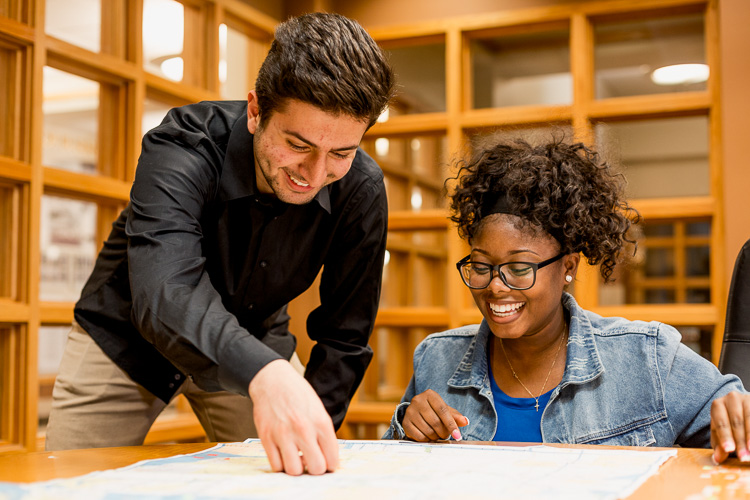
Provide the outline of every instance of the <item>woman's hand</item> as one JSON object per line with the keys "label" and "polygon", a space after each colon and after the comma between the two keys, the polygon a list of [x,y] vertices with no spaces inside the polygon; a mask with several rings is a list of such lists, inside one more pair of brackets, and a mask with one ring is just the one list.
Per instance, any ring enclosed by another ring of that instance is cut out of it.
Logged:
{"label": "woman's hand", "polygon": [[441,439],[445,439],[450,435],[456,440],[461,440],[462,436],[458,428],[468,425],[469,419],[453,408],[447,405],[439,395],[434,390],[427,390],[413,398],[405,413],[403,421],[403,427],[407,437],[416,441],[435,441]]}
{"label": "woman's hand", "polygon": [[711,445],[714,450],[713,458],[716,463],[722,463],[731,452],[736,452],[738,458],[743,462],[750,461],[750,446],[748,442],[750,438],[750,395],[737,392],[732,392],[713,401],[711,408]]}

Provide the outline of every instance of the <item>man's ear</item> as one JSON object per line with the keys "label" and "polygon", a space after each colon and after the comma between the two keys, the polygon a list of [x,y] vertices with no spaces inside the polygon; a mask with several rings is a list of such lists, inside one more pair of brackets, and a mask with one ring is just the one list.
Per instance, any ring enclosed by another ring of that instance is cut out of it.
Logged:
{"label": "man's ear", "polygon": [[247,110],[248,120],[248,130],[251,134],[255,134],[259,126],[260,119],[259,112],[258,101],[256,92],[253,90],[248,93],[248,106]]}

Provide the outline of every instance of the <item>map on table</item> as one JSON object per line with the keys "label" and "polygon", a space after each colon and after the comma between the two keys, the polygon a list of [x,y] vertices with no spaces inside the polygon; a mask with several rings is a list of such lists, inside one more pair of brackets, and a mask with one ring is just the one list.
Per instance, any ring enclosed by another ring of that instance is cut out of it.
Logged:
{"label": "map on table", "polygon": [[392,441],[366,441],[340,440],[340,468],[334,473],[317,476],[304,475],[295,477],[272,472],[260,440],[249,440],[243,443],[225,443],[197,453],[143,461],[127,467],[96,472],[77,477],[28,484],[0,482],[0,500],[75,498],[116,500],[137,499],[266,499],[385,499],[389,500],[422,498],[439,499],[473,498],[549,498],[577,500],[622,498],[630,494],[671,457],[676,455],[676,450],[612,450],[559,448],[540,445],[523,447],[447,444],[421,444]]}

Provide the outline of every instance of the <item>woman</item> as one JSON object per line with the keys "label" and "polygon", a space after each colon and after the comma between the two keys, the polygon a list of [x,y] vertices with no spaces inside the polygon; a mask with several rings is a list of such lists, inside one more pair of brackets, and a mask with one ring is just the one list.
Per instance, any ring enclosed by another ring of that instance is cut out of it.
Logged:
{"label": "woman", "polygon": [[735,450],[742,461],[749,460],[750,398],[735,375],[722,375],[715,366],[682,344],[677,330],[665,324],[602,317],[581,308],[564,289],[575,279],[581,253],[609,281],[631,225],[640,217],[623,199],[622,181],[596,153],[582,144],[551,143],[534,147],[523,141],[483,148],[469,163],[461,163],[451,201],[452,220],[458,224],[459,234],[469,242],[472,252],[456,265],[484,318],[482,323],[428,336],[414,353],[414,375],[384,437],[428,441],[452,437],[456,439],[655,446],[715,447],[714,458],[719,463]]}

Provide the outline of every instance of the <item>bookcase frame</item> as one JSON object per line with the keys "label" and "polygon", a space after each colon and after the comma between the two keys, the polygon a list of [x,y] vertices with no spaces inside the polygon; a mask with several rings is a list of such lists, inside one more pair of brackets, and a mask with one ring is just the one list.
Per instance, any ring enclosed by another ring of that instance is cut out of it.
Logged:
{"label": "bookcase frame", "polygon": [[[571,125],[577,139],[592,143],[594,127],[598,122],[701,115],[709,119],[709,196],[637,200],[634,205],[646,219],[709,219],[713,225],[710,237],[711,303],[604,306],[598,304],[599,281],[595,269],[586,266],[579,272],[574,294],[582,306],[601,314],[711,328],[713,361],[718,362],[726,297],[725,244],[722,186],[718,0],[596,0],[373,28],[368,31],[386,48],[439,41],[445,44],[446,111],[396,116],[368,131],[367,138],[445,134],[450,155],[465,150],[474,131],[509,126],[534,126],[551,122]],[[37,370],[38,334],[40,326],[71,324],[73,303],[42,302],[39,298],[41,201],[48,194],[97,203],[97,242],[106,238],[111,222],[126,203],[140,149],[143,104],[147,97],[175,105],[220,97],[218,29],[223,22],[257,40],[252,58],[259,63],[278,21],[236,0],[179,0],[185,7],[184,77],[181,83],[144,71],[141,34],[143,0],[102,0],[101,51],[94,53],[45,33],[45,0],[0,0],[0,87],[0,453],[37,450],[43,443],[37,435],[37,408],[41,382]],[[338,436],[378,438],[411,371],[411,349],[425,334],[482,320],[452,265],[466,254],[466,247],[448,222],[445,208],[418,210],[392,210],[388,230],[404,235],[424,231],[445,232],[445,247],[436,253],[446,256],[439,283],[445,287],[445,305],[409,305],[381,308],[374,328],[391,329],[395,351],[379,358],[378,336],[373,338],[377,359],[386,358],[384,364],[372,363]],[[594,23],[604,21],[701,12],[705,20],[706,59],[712,71],[706,91],[600,99],[594,97]],[[573,77],[573,97],[570,105],[535,105],[472,110],[470,41],[477,37],[567,26],[570,33],[570,70]],[[42,164],[43,110],[43,70],[45,65],[100,82],[98,175],[84,175]],[[202,440],[200,425],[183,402],[178,402],[177,416],[169,421],[157,421],[146,442]],[[300,341],[299,353],[304,362],[310,347],[304,332],[304,315],[315,306],[317,292],[311,291],[292,305],[293,329]],[[422,248],[400,248],[409,253],[408,265],[415,266]]]}

